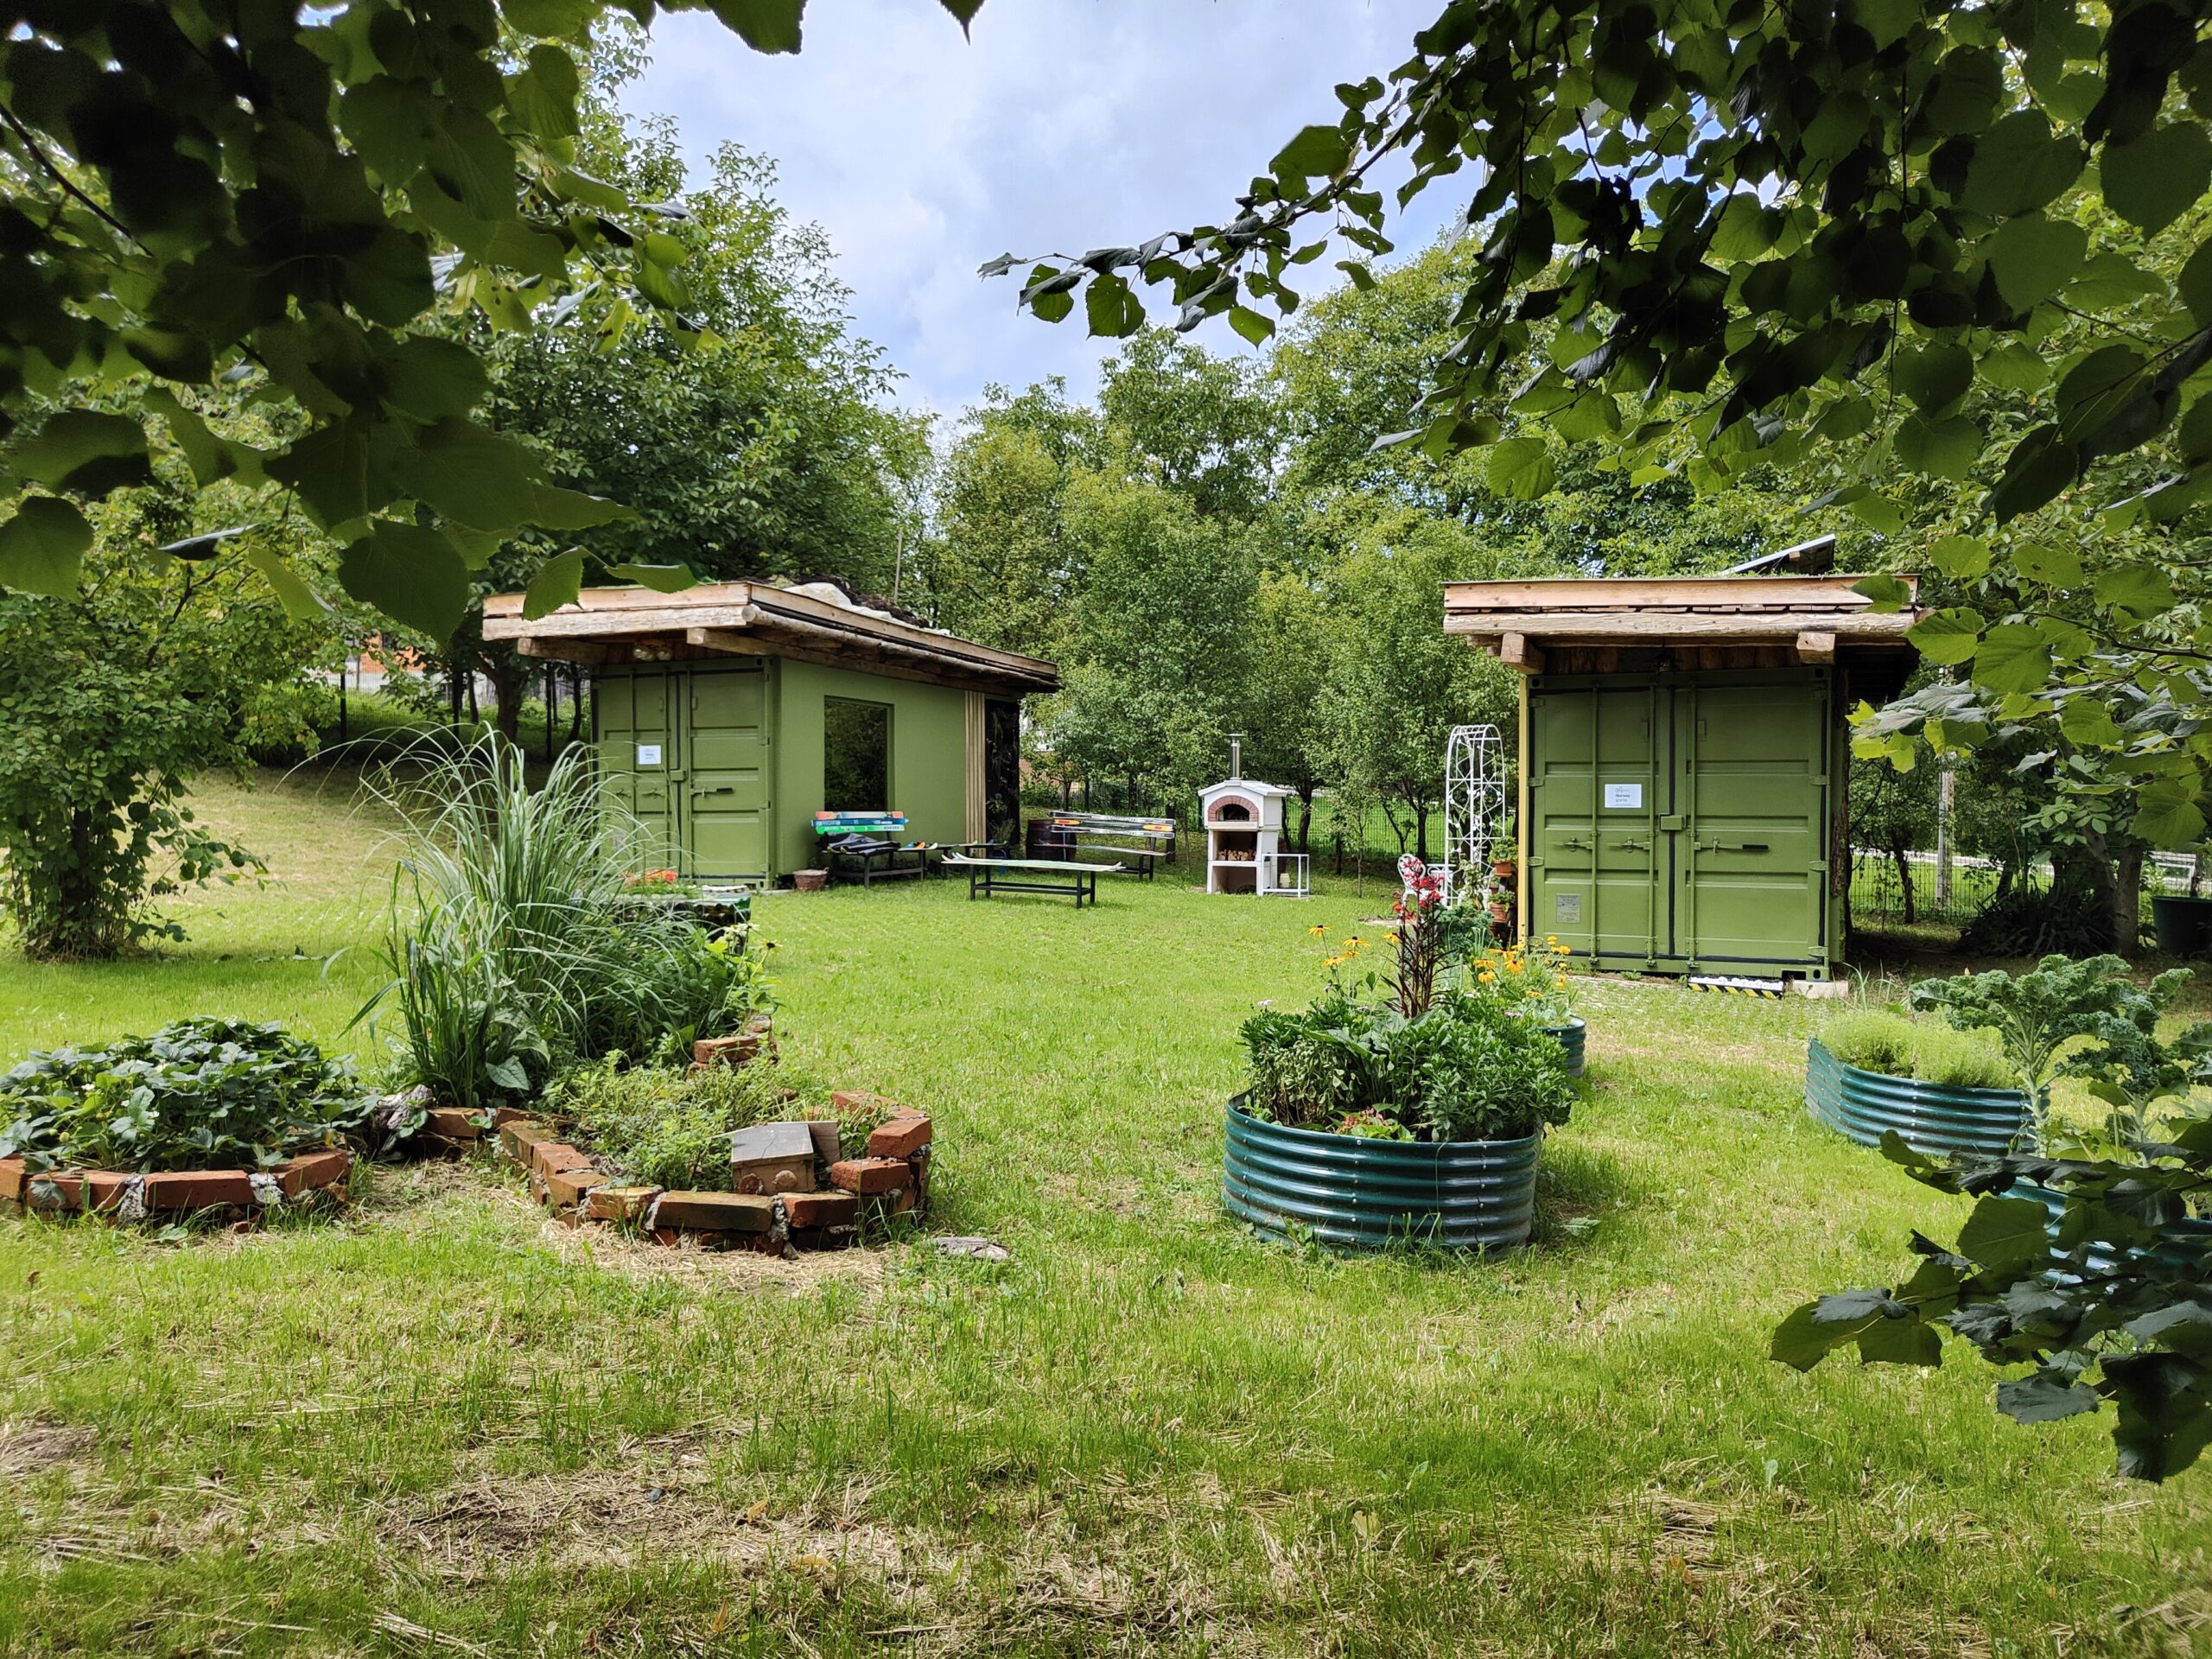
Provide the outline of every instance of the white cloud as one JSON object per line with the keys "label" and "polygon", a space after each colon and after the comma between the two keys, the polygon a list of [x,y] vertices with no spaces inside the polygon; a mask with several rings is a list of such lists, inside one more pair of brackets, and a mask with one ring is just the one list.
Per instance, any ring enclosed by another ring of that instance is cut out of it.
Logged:
{"label": "white cloud", "polygon": [[[785,205],[829,232],[859,325],[908,377],[905,400],[948,412],[973,399],[990,380],[1016,385],[1056,372],[1087,393],[1105,345],[1084,336],[1078,314],[1055,327],[1014,312],[1014,279],[978,280],[976,267],[997,253],[1078,250],[1219,219],[1250,177],[1298,126],[1341,112],[1331,88],[1402,61],[1414,31],[1433,17],[1436,0],[989,0],[967,39],[935,0],[813,0],[799,56],[762,59],[702,13],[664,16],[655,28],[651,68],[625,96],[631,107],[671,115],[694,165],[730,139],[778,162]],[[1402,245],[1425,239],[1450,204],[1442,197],[1401,236]],[[1218,321],[1201,334],[1217,351],[1243,346]]]}

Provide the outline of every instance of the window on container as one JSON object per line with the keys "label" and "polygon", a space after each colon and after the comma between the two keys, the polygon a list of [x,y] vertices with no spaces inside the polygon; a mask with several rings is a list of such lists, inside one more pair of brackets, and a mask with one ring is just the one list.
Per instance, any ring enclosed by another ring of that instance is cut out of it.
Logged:
{"label": "window on container", "polygon": [[835,811],[888,811],[891,806],[889,788],[891,708],[887,705],[837,698],[825,699],[824,810]]}

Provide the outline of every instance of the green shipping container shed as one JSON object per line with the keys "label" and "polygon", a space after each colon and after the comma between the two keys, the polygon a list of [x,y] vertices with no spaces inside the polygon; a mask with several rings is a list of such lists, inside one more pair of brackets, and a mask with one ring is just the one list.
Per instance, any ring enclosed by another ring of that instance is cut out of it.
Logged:
{"label": "green shipping container shed", "polygon": [[1521,938],[1541,944],[1552,936],[1599,968],[1775,981],[1826,980],[1843,968],[1843,898],[1852,868],[1847,809],[1847,712],[1861,699],[1878,704],[1900,690],[1915,658],[1904,636],[1917,611],[1874,612],[1850,575],[1520,581],[1447,584],[1444,626],[1520,671],[1517,913]]}
{"label": "green shipping container shed", "polygon": [[1019,821],[1020,704],[1025,696],[1058,689],[1052,664],[969,642],[855,601],[834,584],[725,582],[664,594],[637,588],[585,589],[575,603],[534,620],[523,616],[521,594],[494,595],[485,601],[485,639],[512,641],[525,657],[588,664],[593,681],[593,732],[601,761],[620,800],[655,835],[664,865],[696,879],[767,881],[820,862],[812,817],[817,810],[904,813],[906,841],[972,843],[1010,833]]}

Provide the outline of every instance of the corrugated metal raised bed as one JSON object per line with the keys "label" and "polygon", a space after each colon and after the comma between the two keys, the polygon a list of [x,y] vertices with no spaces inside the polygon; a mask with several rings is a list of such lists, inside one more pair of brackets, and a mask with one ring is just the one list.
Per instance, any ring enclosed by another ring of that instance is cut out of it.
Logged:
{"label": "corrugated metal raised bed", "polygon": [[1543,1028],[1560,1044],[1566,1053],[1569,1075],[1579,1078],[1584,1073],[1586,1021],[1574,1015],[1565,1026],[1548,1026]]}
{"label": "corrugated metal raised bed", "polygon": [[1805,1093],[1806,1104],[1816,1118],[1853,1140],[1867,1146],[1878,1145],[1885,1131],[1895,1130],[1910,1147],[1932,1154],[1999,1154],[2012,1149],[2026,1121],[2027,1098],[2023,1091],[1946,1086],[1866,1071],[1841,1062],[1816,1037],[1809,1041]]}
{"label": "corrugated metal raised bed", "polygon": [[1287,1236],[1295,1232],[1329,1244],[1363,1249],[1419,1241],[1461,1249],[1508,1248],[1526,1242],[1533,1224],[1535,1179],[1541,1135],[1499,1141],[1408,1142],[1318,1132],[1270,1123],[1245,1113],[1240,1095],[1227,1108],[1224,1197],[1230,1211],[1262,1230]]}

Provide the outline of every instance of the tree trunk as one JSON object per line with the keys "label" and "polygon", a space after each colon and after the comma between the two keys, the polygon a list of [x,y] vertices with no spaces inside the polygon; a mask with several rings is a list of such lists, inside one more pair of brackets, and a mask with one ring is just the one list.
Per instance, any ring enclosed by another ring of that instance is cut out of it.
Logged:
{"label": "tree trunk", "polygon": [[2115,856],[2102,832],[2090,831],[2084,837],[2092,893],[2105,917],[2110,948],[2122,956],[2133,957],[2139,948],[2139,894],[2144,852],[2140,845],[2129,845]]}
{"label": "tree trunk", "polygon": [[585,693],[583,675],[581,666],[571,666],[568,671],[570,683],[571,707],[569,741],[572,744],[582,740],[585,709]]}
{"label": "tree trunk", "polygon": [[[518,741],[524,676],[520,658],[508,651],[488,652],[481,666],[491,682],[496,702],[495,716],[498,731],[510,741]],[[471,676],[473,713],[474,676]]]}
{"label": "tree trunk", "polygon": [[1429,810],[1426,803],[1415,803],[1414,808],[1416,818],[1416,853],[1425,868],[1430,861],[1427,833]]}
{"label": "tree trunk", "polygon": [[1893,847],[1890,851],[1901,883],[1903,921],[1909,927],[1917,920],[1912,871],[1907,849],[1902,847]]}
{"label": "tree trunk", "polygon": [[1310,831],[1313,813],[1313,799],[1317,786],[1308,785],[1300,790],[1300,814],[1297,834],[1297,847],[1300,855],[1310,855]]}

